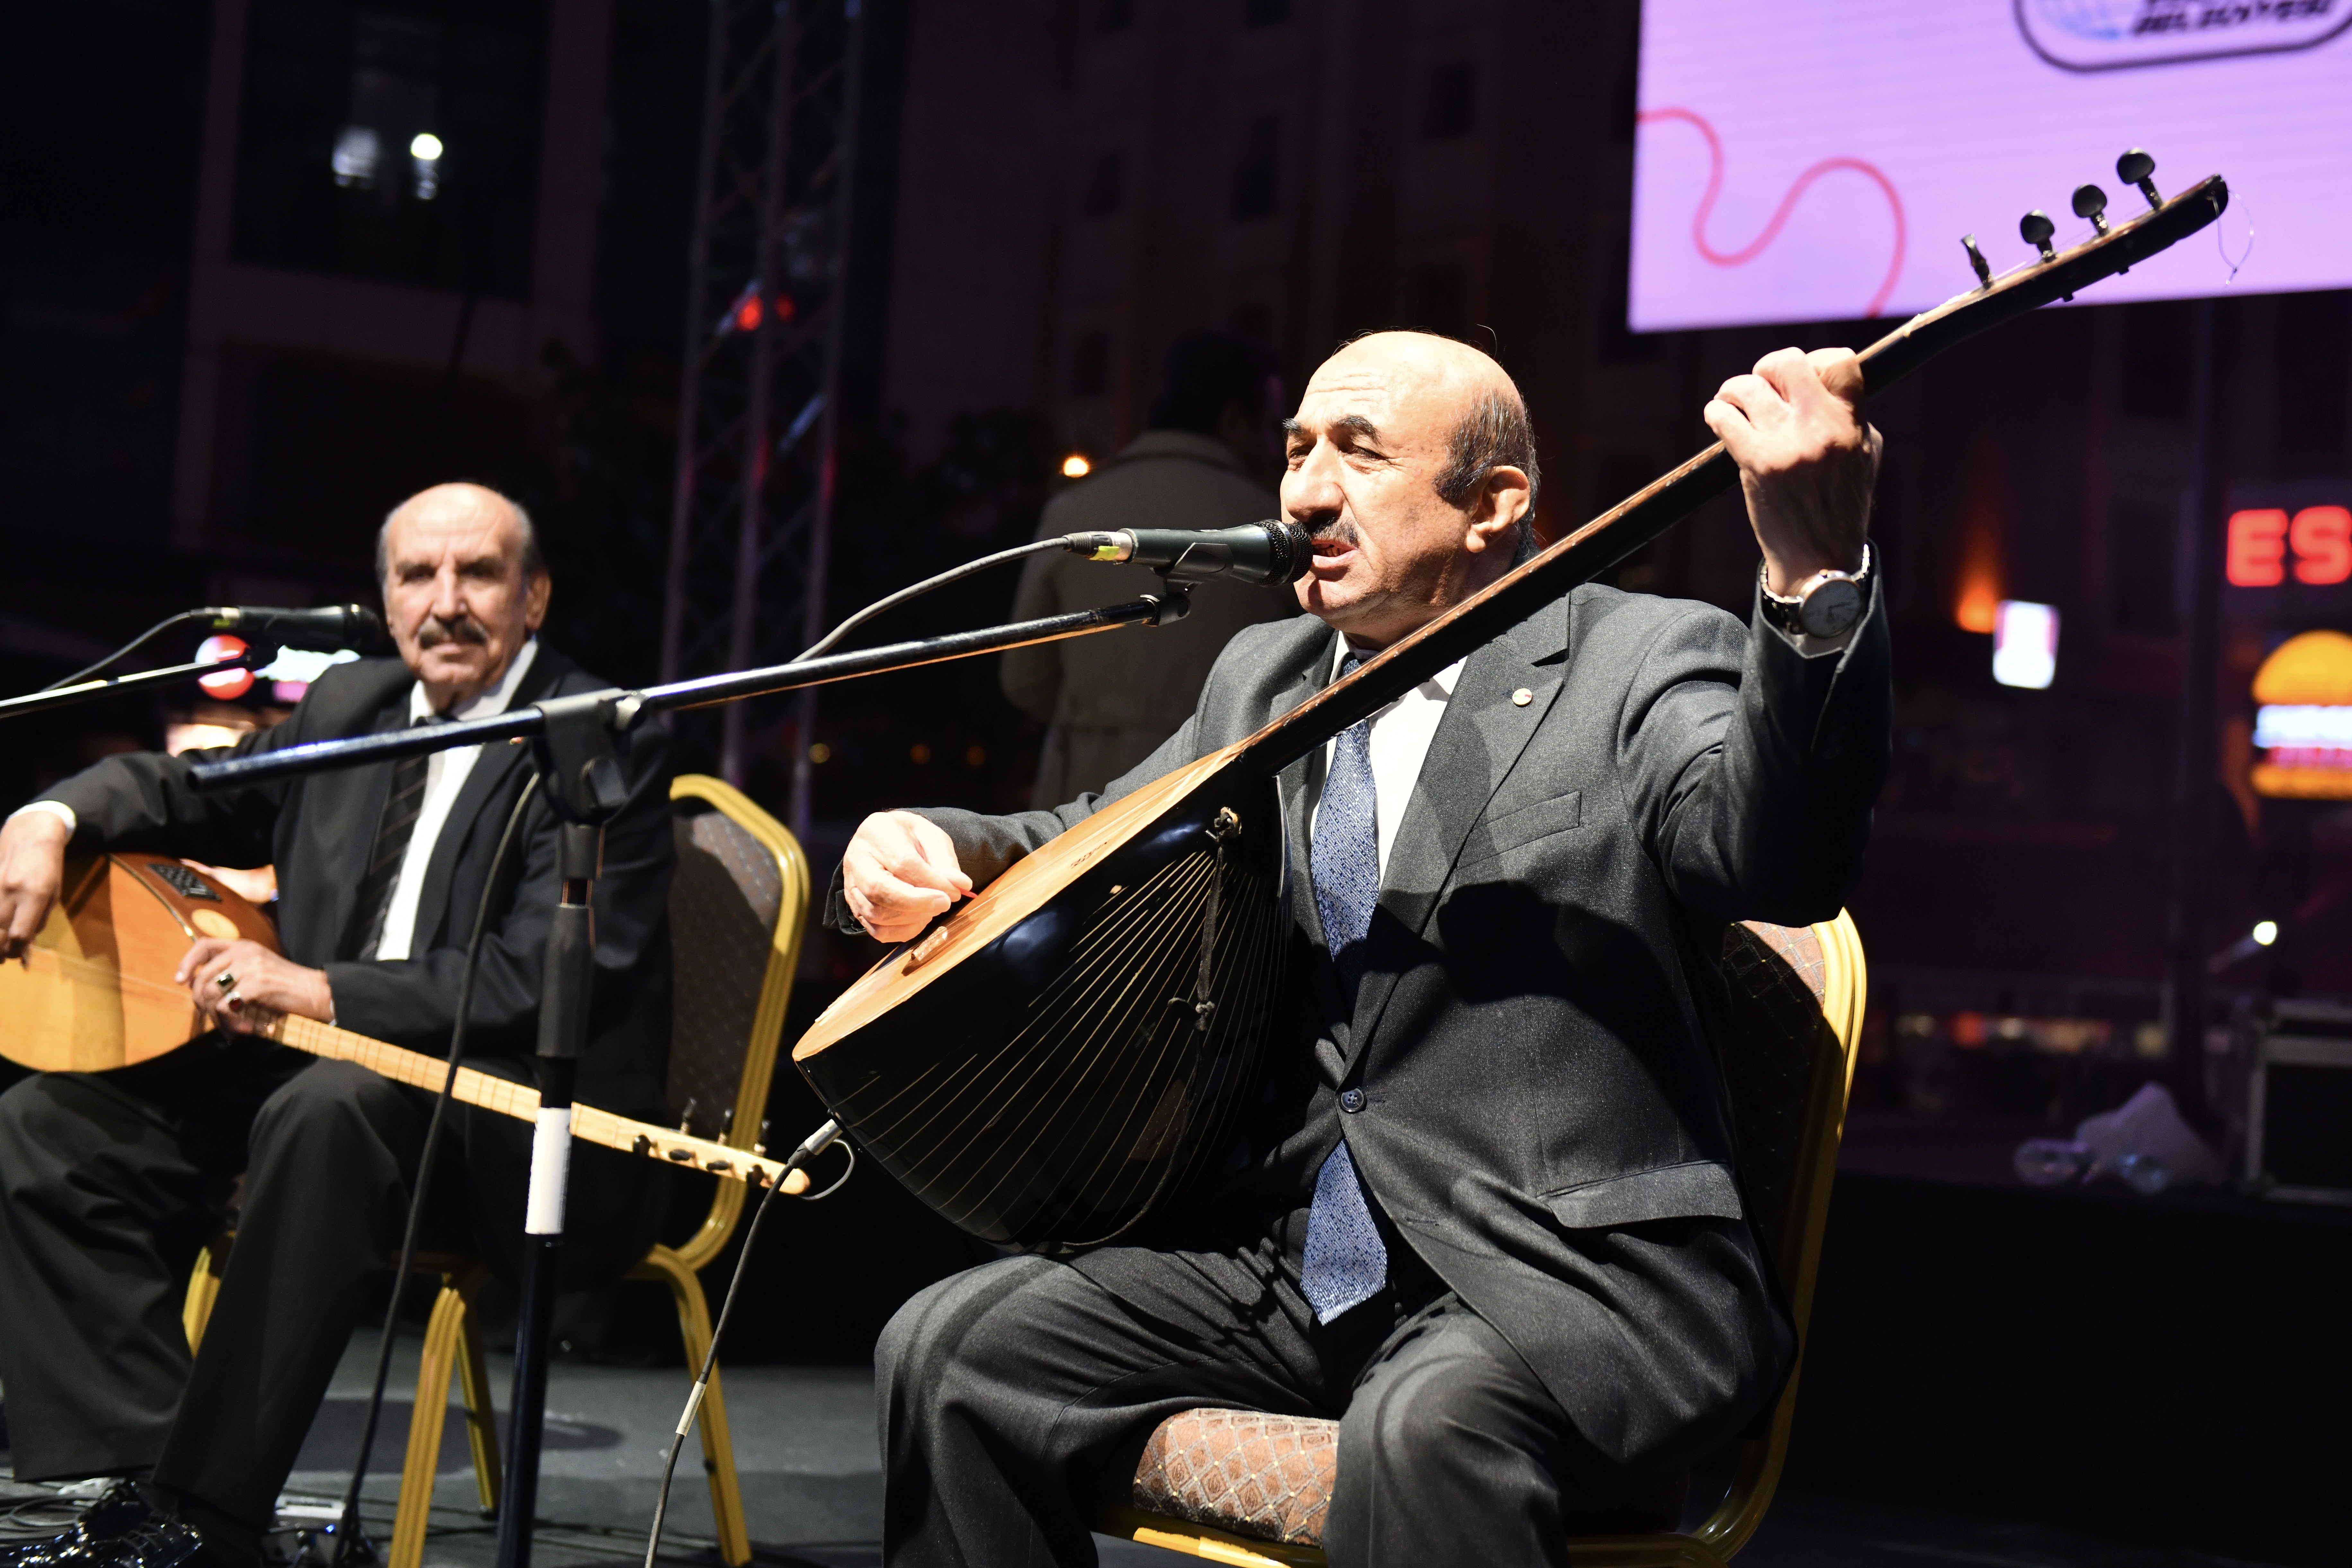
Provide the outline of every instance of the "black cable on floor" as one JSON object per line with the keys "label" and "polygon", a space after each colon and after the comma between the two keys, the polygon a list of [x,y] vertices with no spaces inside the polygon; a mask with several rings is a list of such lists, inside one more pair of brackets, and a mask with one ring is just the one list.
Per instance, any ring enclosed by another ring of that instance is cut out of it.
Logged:
{"label": "black cable on floor", "polygon": [[467,1020],[478,959],[499,877],[541,779],[534,772],[510,812],[490,865],[464,961],[444,1081],[434,1106],[413,1192],[397,1268],[378,1346],[373,1377],[357,1455],[334,1533],[336,1538],[331,1562],[346,1563],[363,1540],[359,1519],[359,1499],[379,1424],[402,1299],[408,1280],[439,1143],[439,1136],[463,1058]]}
{"label": "black cable on floor", "polygon": [[[686,1436],[693,1426],[712,1373],[747,1271],[747,1266],[772,1198],[793,1171],[801,1169],[841,1136],[839,1121],[830,1120],[794,1151],[775,1180],[762,1186],[703,1361],[667,1450],[645,1554],[645,1568],[654,1568],[666,1519],[667,1505],[676,1467]],[[814,1195],[814,1200],[829,1196],[847,1180],[848,1170],[838,1182]],[[844,1147],[855,1169],[856,1150],[845,1142]]]}

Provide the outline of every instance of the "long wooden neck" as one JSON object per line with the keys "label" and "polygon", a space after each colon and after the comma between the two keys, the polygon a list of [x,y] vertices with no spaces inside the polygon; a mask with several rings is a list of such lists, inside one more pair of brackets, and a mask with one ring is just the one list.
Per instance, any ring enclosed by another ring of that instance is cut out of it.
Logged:
{"label": "long wooden neck", "polygon": [[[1241,743],[1238,763],[1265,774],[1278,771],[1646,544],[1738,481],[1738,466],[1717,442],[1409,636]],[[1859,353],[1866,387],[1876,397],[1949,347],[2126,268],[2212,222],[2229,200],[2224,182],[2217,175],[2047,262],[2028,265],[1915,317]]]}
{"label": "long wooden neck", "polygon": [[[571,1131],[579,1140],[737,1180],[749,1180],[757,1173],[769,1182],[782,1175],[786,1194],[803,1193],[810,1184],[804,1171],[784,1173],[783,1163],[751,1152],[625,1118],[589,1105],[573,1104]],[[381,1076],[437,1094],[449,1070],[445,1061],[307,1018],[287,1016],[277,1018],[257,1031],[265,1037],[312,1056],[353,1063]],[[460,1066],[451,1087],[451,1097],[458,1102],[523,1121],[535,1119],[541,1099],[533,1087]]]}

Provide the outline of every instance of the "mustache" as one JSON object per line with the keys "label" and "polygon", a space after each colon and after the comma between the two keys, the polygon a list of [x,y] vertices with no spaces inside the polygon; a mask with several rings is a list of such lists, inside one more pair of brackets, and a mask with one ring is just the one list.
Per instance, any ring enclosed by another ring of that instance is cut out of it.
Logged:
{"label": "mustache", "polygon": [[415,633],[419,647],[430,649],[451,642],[482,647],[489,640],[487,629],[469,614],[446,621],[436,616],[427,616]]}
{"label": "mustache", "polygon": [[1360,543],[1360,536],[1355,523],[1342,517],[1335,515],[1319,521],[1310,531],[1310,539],[1317,542],[1329,541],[1352,547]]}

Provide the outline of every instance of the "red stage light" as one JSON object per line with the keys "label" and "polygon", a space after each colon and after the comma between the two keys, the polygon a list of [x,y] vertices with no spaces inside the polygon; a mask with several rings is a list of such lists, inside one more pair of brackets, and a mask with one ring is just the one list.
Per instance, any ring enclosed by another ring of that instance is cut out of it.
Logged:
{"label": "red stage light", "polygon": [[2289,531],[2290,545],[2296,558],[2294,575],[2299,583],[2322,585],[2339,584],[2352,576],[2352,510],[2341,506],[2314,506],[2295,512]]}
{"label": "red stage light", "polygon": [[2284,579],[2288,513],[2279,509],[2258,509],[2237,511],[2229,519],[2226,565],[2227,581],[2235,585],[2252,587],[2278,585]]}
{"label": "red stage light", "polygon": [[[198,686],[210,696],[225,700],[231,700],[242,696],[253,687],[255,679],[251,669],[240,668],[198,678]],[[218,635],[205,638],[195,653],[195,662],[216,662],[236,658],[247,652],[247,645],[243,639],[231,636]]]}

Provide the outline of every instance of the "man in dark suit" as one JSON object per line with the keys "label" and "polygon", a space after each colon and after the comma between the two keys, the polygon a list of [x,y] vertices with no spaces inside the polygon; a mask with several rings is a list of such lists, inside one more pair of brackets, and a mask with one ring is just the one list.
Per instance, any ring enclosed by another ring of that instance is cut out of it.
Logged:
{"label": "man in dark suit", "polygon": [[[387,618],[402,657],[331,667],[285,722],[223,752],[115,756],[58,785],[0,829],[0,959],[21,953],[57,900],[67,850],[130,849],[233,866],[276,865],[282,956],[249,941],[197,940],[179,973],[216,1030],[167,1057],[105,1075],[41,1074],[0,1095],[0,1368],[17,1478],[124,1477],[69,1535],[13,1554],[20,1567],[160,1568],[249,1563],[353,1326],[362,1284],[396,1254],[433,1099],[346,1063],[318,1060],[253,1037],[268,1015],[297,1015],[437,1056],[446,1051],[467,946],[503,831],[532,772],[522,747],[468,748],[232,792],[195,795],[186,777],[194,762],[493,712],[604,685],[536,638],[551,590],[527,515],[502,496],[472,485],[439,485],[387,518],[378,548]],[[627,1113],[658,1113],[671,1008],[667,899],[673,858],[663,734],[648,726],[627,762],[630,804],[609,827],[595,897],[596,993],[577,1086],[580,1100]],[[544,948],[557,892],[557,824],[543,800],[532,800],[495,888],[468,1012],[470,1065],[522,1080],[530,1079]],[[436,1238],[510,1264],[520,1254],[530,1125],[456,1105],[432,1195]],[[664,1192],[651,1163],[586,1148],[572,1156],[568,1281],[613,1278],[645,1253],[658,1229]],[[191,1357],[179,1312],[192,1256],[217,1227],[239,1176],[235,1243],[200,1351]]]}
{"label": "man in dark suit", "polygon": [[[1832,918],[1855,878],[1889,744],[1889,657],[1864,536],[1878,454],[1851,353],[1780,352],[1725,385],[1706,414],[1738,463],[1764,565],[1750,625],[1706,606],[1583,586],[1533,615],[1282,774],[1296,921],[1286,1005],[1250,1127],[1208,1180],[1132,1237],[1067,1261],[1013,1258],[941,1283],[901,1309],[877,1352],[887,1475],[886,1559],[895,1564],[1092,1563],[1088,1508],[1123,1500],[1144,1438],[1169,1414],[1206,1404],[1339,1418],[1339,1457],[1324,1543],[1335,1565],[1564,1563],[1568,1522],[1736,1435],[1769,1407],[1793,1361],[1793,1339],[1738,1191],[1722,1080],[1697,1003],[1723,924],[1746,916],[1794,924]],[[1214,668],[1192,719],[1108,798],[1243,737],[1501,574],[1523,535],[1538,477],[1523,404],[1500,368],[1472,348],[1422,333],[1380,333],[1347,346],[1317,372],[1290,426],[1284,510],[1315,536],[1318,557],[1298,595],[1309,616],[1244,631]],[[846,853],[834,911],[897,942],[1101,804],[1089,796],[1057,810],[996,818],[941,810],[868,817]]]}

